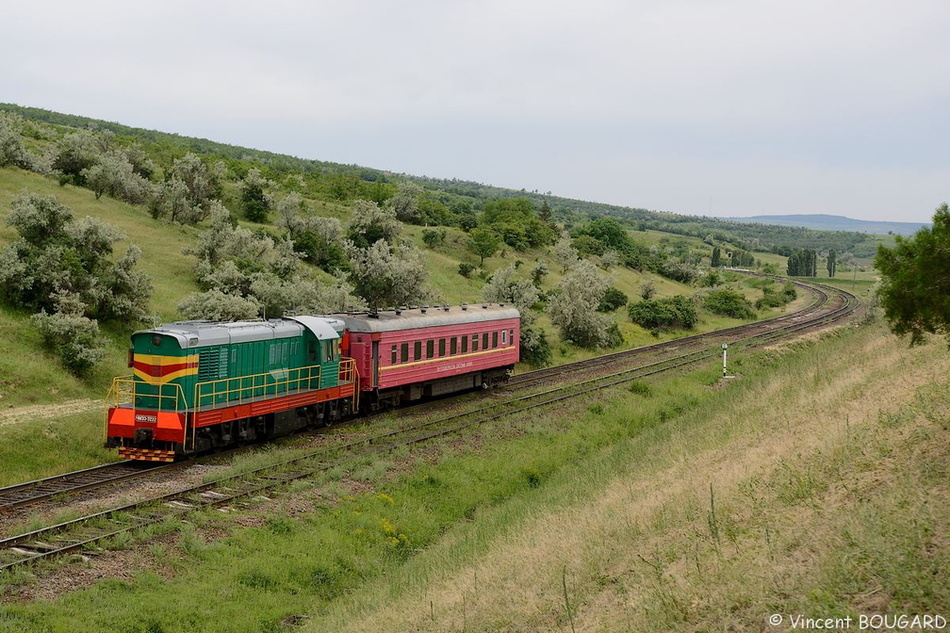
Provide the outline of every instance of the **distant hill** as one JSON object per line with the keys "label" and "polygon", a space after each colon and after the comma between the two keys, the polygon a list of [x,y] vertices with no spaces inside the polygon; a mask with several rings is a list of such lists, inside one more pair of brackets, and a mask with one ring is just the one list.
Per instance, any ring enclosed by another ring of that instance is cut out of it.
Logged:
{"label": "distant hill", "polygon": [[[487,202],[500,198],[525,197],[537,208],[546,207],[551,218],[570,230],[602,216],[613,217],[635,231],[651,230],[702,239],[708,243],[728,243],[743,250],[789,255],[798,247],[824,252],[831,249],[861,258],[873,257],[879,239],[870,237],[878,232],[885,234],[891,229],[852,228],[841,230],[824,224],[810,228],[799,220],[783,223],[754,218],[726,219],[686,215],[558,197],[549,193],[503,188],[466,180],[420,177],[352,164],[348,165],[284,155],[175,134],[129,127],[118,123],[9,104],[0,103],[0,113],[7,112],[66,131],[85,128],[113,133],[124,143],[139,143],[160,167],[189,152],[226,161],[233,174],[241,178],[252,167],[262,169],[267,179],[283,183],[288,177],[305,178],[300,193],[311,199],[344,206],[356,199],[371,200],[381,204],[394,194],[400,182],[413,181],[427,190],[427,208],[434,225],[466,217],[472,220]],[[823,216],[763,216],[767,218],[802,218]]]}
{"label": "distant hill", "polygon": [[913,235],[921,228],[929,225],[929,223],[909,222],[894,222],[872,221],[854,219],[842,216],[823,214],[797,214],[793,215],[763,215],[742,218],[738,217],[724,218],[731,221],[743,223],[753,223],[784,226],[802,227],[816,230],[861,232],[875,234],[884,234]]}

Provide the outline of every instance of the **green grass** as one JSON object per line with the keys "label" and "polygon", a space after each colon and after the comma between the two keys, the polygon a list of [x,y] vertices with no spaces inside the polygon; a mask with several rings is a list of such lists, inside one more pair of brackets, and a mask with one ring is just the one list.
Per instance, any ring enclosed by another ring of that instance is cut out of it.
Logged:
{"label": "green grass", "polygon": [[2,456],[0,460],[0,486],[58,474],[67,470],[77,470],[117,459],[114,452],[103,448],[103,411],[99,408],[71,414],[66,410],[60,415],[24,424],[12,424],[0,427],[0,441],[3,445]]}
{"label": "green grass", "polygon": [[[876,369],[839,386],[824,377],[843,373],[858,350],[873,349],[880,330],[865,328],[743,357],[742,378],[720,388],[715,366],[664,382],[639,382],[557,413],[524,417],[412,455],[358,461],[331,480],[250,513],[237,528],[218,512],[196,515],[173,542],[144,550],[133,543],[127,553],[141,568],[122,580],[107,580],[55,600],[6,605],[0,630],[140,631],[145,630],[283,631],[287,622],[303,621],[303,630],[460,629],[465,618],[470,630],[529,630],[565,628],[561,582],[581,619],[599,591],[625,590],[655,629],[677,629],[734,617],[744,628],[773,612],[842,613],[865,588],[882,582],[897,606],[931,611],[946,600],[945,548],[932,549],[946,535],[947,506],[928,504],[928,491],[945,483],[946,384],[935,381],[906,408],[887,409],[867,423],[831,420],[827,423],[854,443],[831,444],[806,454],[792,449],[768,469],[732,489],[723,482],[677,480],[657,513],[632,516],[623,535],[604,525],[603,537],[580,549],[565,540],[571,554],[558,563],[556,549],[530,550],[521,567],[536,568],[538,587],[510,599],[529,602],[511,613],[486,561],[505,556],[511,544],[546,541],[538,525],[548,525],[552,535],[568,535],[592,521],[610,521],[614,511],[587,506],[613,487],[631,494],[696,456],[784,431],[782,417],[761,412],[789,408],[799,421],[809,419],[798,401],[818,392],[836,412],[883,378]],[[789,577],[795,591],[782,597],[757,575],[770,555],[799,561],[804,527],[818,550],[835,545]],[[637,560],[636,552],[652,564],[670,565],[684,555],[701,576],[687,580],[665,575],[649,579],[650,566]],[[851,486],[857,493],[825,508],[840,482],[880,481],[882,465],[894,469],[883,486]],[[918,374],[943,352],[934,346],[906,354],[904,371]],[[729,590],[696,600],[700,578]],[[801,512],[816,512],[808,524],[795,522]],[[864,561],[856,577],[848,577],[856,559]],[[629,538],[642,539],[642,545],[627,551]],[[750,601],[737,608],[729,595]],[[886,352],[905,354],[891,341]],[[633,561],[613,560],[622,551]],[[873,362],[889,365],[889,355]],[[76,623],[74,613],[89,614]]]}

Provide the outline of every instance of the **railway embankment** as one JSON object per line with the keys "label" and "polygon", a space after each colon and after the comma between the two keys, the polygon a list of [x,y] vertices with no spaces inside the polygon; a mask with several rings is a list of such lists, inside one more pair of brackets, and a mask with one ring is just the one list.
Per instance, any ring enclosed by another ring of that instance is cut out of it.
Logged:
{"label": "railway embankment", "polygon": [[[105,630],[121,624],[169,631],[183,621],[249,631],[290,625],[300,630],[499,630],[571,629],[588,630],[686,630],[704,627],[767,630],[770,615],[924,612],[948,604],[946,569],[950,501],[946,484],[950,360],[941,341],[911,350],[876,326],[853,327],[733,358],[733,378],[722,381],[718,366],[658,381],[643,380],[602,392],[600,396],[496,425],[485,425],[443,441],[338,466],[332,483],[300,484],[272,499],[190,517],[188,530],[157,533],[152,542],[95,556],[66,572],[6,580],[6,623],[64,623],[77,608],[93,614],[81,630]],[[131,600],[144,607],[132,616],[122,606]],[[206,599],[227,587],[218,608]],[[239,614],[225,606],[236,599],[246,605]]]}

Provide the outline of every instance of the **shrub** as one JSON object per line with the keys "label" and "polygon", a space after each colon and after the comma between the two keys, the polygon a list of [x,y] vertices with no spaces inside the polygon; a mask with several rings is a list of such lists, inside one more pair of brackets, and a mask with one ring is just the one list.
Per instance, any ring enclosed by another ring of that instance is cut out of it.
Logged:
{"label": "shrub", "polygon": [[459,265],[458,270],[459,274],[464,277],[469,278],[472,273],[477,268],[473,265],[462,261]]}
{"label": "shrub", "polygon": [[727,289],[713,291],[707,295],[703,305],[706,310],[715,314],[741,319],[750,319],[755,317],[755,311],[752,304],[746,298],[736,291]]}
{"label": "shrub", "polygon": [[617,288],[611,287],[606,290],[597,309],[600,312],[612,312],[628,303],[628,296]]}
{"label": "shrub", "polygon": [[100,335],[98,324],[95,320],[85,317],[82,312],[83,306],[75,296],[62,295],[57,300],[58,306],[56,312],[49,314],[44,310],[32,316],[31,320],[40,332],[45,346],[59,355],[65,367],[75,375],[84,375],[105,356],[103,349],[106,342]]}
{"label": "shrub", "polygon": [[652,330],[665,329],[692,329],[698,320],[695,308],[691,299],[683,295],[655,300],[644,300],[632,305],[628,309],[628,314],[632,322],[646,329]]}
{"label": "shrub", "polygon": [[552,360],[552,349],[543,329],[522,328],[520,335],[520,360],[534,367],[543,367],[549,365]]}
{"label": "shrub", "polygon": [[445,230],[425,229],[422,234],[422,238],[426,246],[433,249],[442,244],[445,238],[446,234]]}

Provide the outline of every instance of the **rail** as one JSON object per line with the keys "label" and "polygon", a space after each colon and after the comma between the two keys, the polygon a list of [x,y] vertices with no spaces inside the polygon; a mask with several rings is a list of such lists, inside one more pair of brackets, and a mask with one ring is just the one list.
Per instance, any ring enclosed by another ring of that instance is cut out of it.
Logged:
{"label": "rail", "polygon": [[275,370],[257,374],[201,382],[195,385],[195,396],[193,402],[196,410],[223,404],[239,404],[264,397],[269,397],[284,393],[319,389],[322,385],[322,368],[319,364],[305,367]]}
{"label": "rail", "polygon": [[[187,403],[182,385],[175,383],[156,384],[146,383],[136,380],[132,375],[114,378],[106,400],[106,406],[115,408],[126,406],[141,408],[147,402],[147,408],[159,411],[168,411],[177,412],[187,408]],[[137,389],[138,386],[147,386],[149,391],[145,392]],[[151,399],[144,402],[143,399]]]}

